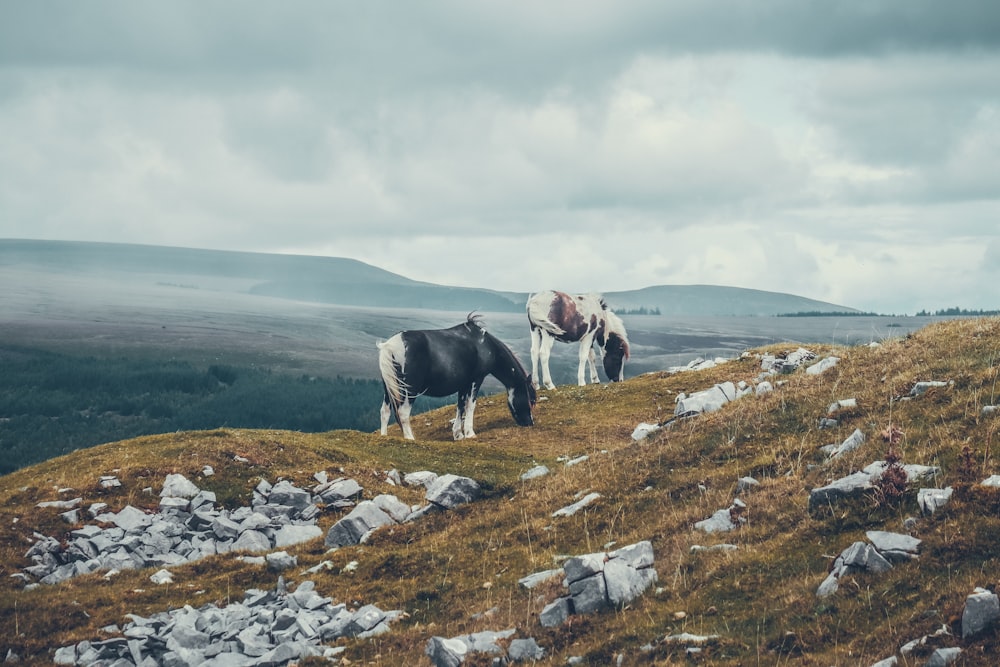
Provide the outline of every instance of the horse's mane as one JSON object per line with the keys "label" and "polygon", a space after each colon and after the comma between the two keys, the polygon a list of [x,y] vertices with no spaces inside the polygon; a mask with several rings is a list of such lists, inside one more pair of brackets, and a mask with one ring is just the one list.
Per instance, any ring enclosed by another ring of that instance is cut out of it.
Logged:
{"label": "horse's mane", "polygon": [[619,316],[609,309],[606,309],[606,315],[607,329],[609,333],[615,333],[627,343],[628,341],[627,331],[623,322]]}
{"label": "horse's mane", "polygon": [[486,330],[482,322],[483,316],[475,311],[471,311],[467,316],[466,325],[473,327],[485,332]]}

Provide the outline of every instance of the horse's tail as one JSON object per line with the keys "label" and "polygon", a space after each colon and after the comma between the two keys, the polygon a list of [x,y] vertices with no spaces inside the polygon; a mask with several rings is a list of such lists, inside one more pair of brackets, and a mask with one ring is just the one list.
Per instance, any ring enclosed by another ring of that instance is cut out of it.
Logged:
{"label": "horse's tail", "polygon": [[557,336],[563,335],[565,331],[548,317],[551,304],[544,301],[542,297],[545,293],[540,293],[529,296],[526,306],[529,322],[533,327],[542,329],[551,333]]}
{"label": "horse's tail", "polygon": [[395,406],[403,402],[403,391],[405,387],[399,376],[405,357],[405,350],[401,335],[398,334],[384,342],[377,342],[379,371],[387,392]]}

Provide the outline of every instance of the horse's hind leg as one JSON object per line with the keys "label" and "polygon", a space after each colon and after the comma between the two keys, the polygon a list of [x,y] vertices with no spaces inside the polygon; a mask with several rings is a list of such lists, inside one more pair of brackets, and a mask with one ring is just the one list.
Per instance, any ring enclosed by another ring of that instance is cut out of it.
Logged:
{"label": "horse's hind leg", "polygon": [[410,399],[406,399],[396,408],[396,416],[403,432],[404,438],[410,440],[415,440],[414,435],[410,423],[410,419],[412,403]]}
{"label": "horse's hind leg", "polygon": [[539,387],[539,382],[538,367],[542,342],[544,335],[540,328],[532,326],[530,333],[531,376],[533,380],[533,385],[537,390]]}
{"label": "horse's hind leg", "polygon": [[[554,389],[555,387],[552,381],[549,366],[549,362],[555,338],[548,334],[539,330],[541,340],[539,357],[541,365],[542,377],[542,382],[547,389]],[[532,377],[538,377],[533,374]]]}
{"label": "horse's hind leg", "polygon": [[380,409],[380,432],[383,436],[387,435],[389,421],[391,416],[392,410],[390,405],[387,399],[384,399]]}

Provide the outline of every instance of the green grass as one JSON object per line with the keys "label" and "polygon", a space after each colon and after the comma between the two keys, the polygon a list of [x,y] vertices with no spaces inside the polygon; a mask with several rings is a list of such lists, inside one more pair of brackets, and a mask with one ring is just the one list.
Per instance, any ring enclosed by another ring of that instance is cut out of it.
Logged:
{"label": "green grass", "polygon": [[[477,478],[487,494],[472,505],[377,533],[368,544],[326,553],[320,539],[293,548],[302,570],[327,558],[334,568],[311,577],[322,593],[349,604],[368,603],[408,613],[387,636],[346,643],[349,664],[428,665],[422,653],[429,637],[517,627],[519,637],[533,636],[548,652],[541,664],[562,665],[569,656],[582,656],[587,664],[663,665],[688,664],[683,647],[662,640],[678,632],[720,635],[700,654],[701,665],[867,665],[894,654],[902,643],[959,621],[966,596],[977,586],[997,586],[1000,494],[973,484],[998,470],[996,443],[1000,417],[981,415],[982,406],[999,402],[1000,319],[946,321],[875,348],[811,347],[843,358],[837,367],[820,376],[788,375],[772,394],[741,399],[712,414],[684,421],[637,444],[629,437],[636,424],[668,418],[678,392],[698,391],[724,381],[754,380],[760,371],[756,353],[792,351],[797,345],[773,345],[711,370],[673,375],[654,372],[614,385],[558,388],[541,394],[534,429],[513,426],[502,395],[479,400],[476,441],[450,441],[451,407],[417,416],[414,425],[418,440],[349,431],[310,434],[282,431],[222,430],[151,436],[76,452],[0,477],[0,654],[12,649],[28,664],[46,664],[54,647],[100,637],[99,627],[124,621],[125,613],[149,614],[172,607],[238,599],[245,588],[274,586],[274,576],[223,555],[174,569],[176,583],[162,588],[148,582],[149,571],[127,572],[107,581],[98,574],[27,592],[8,576],[29,564],[24,557],[33,530],[57,536],[68,530],[55,511],[36,510],[35,503],[56,498],[56,488],[71,487],[86,500],[153,507],[157,498],[141,493],[171,472],[182,472],[232,506],[246,503],[257,480],[283,477],[305,486],[318,469],[353,476],[365,489],[365,497],[391,492],[410,504],[421,502],[419,491],[388,484],[384,470],[452,472]],[[902,532],[904,518],[918,515],[913,488],[897,504],[881,505],[873,498],[809,513],[808,490],[885,457],[887,445],[878,434],[891,425],[904,432],[898,447],[904,462],[941,466],[939,485],[957,488],[953,502],[933,516],[920,519],[915,535],[923,540],[920,558],[880,576],[861,574],[845,577],[837,594],[821,600],[814,595],[833,557],[872,528]],[[555,566],[562,557],[650,539],[655,549],[659,586],[620,611],[581,617],[557,628],[541,628],[536,614],[562,591],[558,581],[528,593],[516,584],[523,575]],[[748,525],[732,533],[706,536],[691,526],[731,503],[736,480],[750,474],[762,484],[746,495]],[[962,665],[988,665],[998,647],[996,631],[962,641],[959,630],[949,644],[964,647]],[[817,448],[846,438],[857,427],[868,437],[859,452],[827,464]],[[552,512],[572,502],[581,490],[601,493],[598,502],[573,517],[553,519]],[[816,428],[831,402],[855,397],[859,406],[842,412],[836,430]],[[917,380],[955,380],[911,401],[897,401]],[[123,481],[121,491],[102,493],[96,479],[114,470]],[[553,469],[546,478],[521,483],[519,475],[539,462]],[[737,544],[734,552],[691,552],[691,545]],[[585,455],[588,461],[566,469],[557,458]],[[327,512],[319,524],[326,530],[339,516]],[[217,475],[203,480],[198,473],[206,463]],[[466,664],[489,664],[473,657]]]}

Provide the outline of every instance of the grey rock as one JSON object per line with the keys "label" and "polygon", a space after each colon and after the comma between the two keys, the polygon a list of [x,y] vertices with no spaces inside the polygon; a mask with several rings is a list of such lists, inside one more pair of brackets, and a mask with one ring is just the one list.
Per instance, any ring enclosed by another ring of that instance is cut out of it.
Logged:
{"label": "grey rock", "polygon": [[283,550],[265,555],[268,570],[280,572],[293,568],[297,565],[297,557],[289,554]]}
{"label": "grey rock", "polygon": [[939,648],[935,650],[925,664],[925,667],[944,667],[956,661],[962,653],[962,649],[958,647],[951,647],[947,648]]}
{"label": "grey rock", "polygon": [[127,531],[140,529],[144,528],[152,523],[152,517],[148,515],[143,511],[136,508],[130,505],[128,505],[111,518],[112,522],[119,527]]}
{"label": "grey rock", "polygon": [[917,499],[918,505],[925,514],[932,514],[939,509],[945,506],[951,498],[953,491],[952,487],[947,487],[943,489],[933,489],[923,488],[918,490]]}
{"label": "grey rock", "polygon": [[370,501],[364,501],[358,505],[347,515],[334,524],[329,530],[325,539],[325,546],[335,548],[358,544],[363,536],[370,531],[386,525],[391,525],[396,522],[387,514]]}
{"label": "grey rock", "polygon": [[308,506],[311,502],[312,497],[311,493],[303,489],[297,487],[287,480],[282,480],[272,487],[268,496],[268,504],[279,505],[290,507],[301,510]]}
{"label": "grey rock", "polygon": [[244,530],[231,546],[231,551],[248,551],[253,552],[264,551],[271,548],[271,541],[264,533],[254,530]]}
{"label": "grey rock", "polygon": [[816,375],[821,374],[834,367],[839,363],[840,359],[839,357],[831,356],[823,359],[818,362],[807,367],[805,371],[807,375]]}
{"label": "grey rock", "polygon": [[707,533],[724,532],[731,531],[746,523],[746,519],[738,514],[746,507],[743,503],[737,499],[729,508],[717,510],[710,518],[695,523],[694,527]]}
{"label": "grey rock", "polygon": [[459,667],[464,660],[465,656],[468,652],[468,648],[465,643],[457,639],[449,639],[435,636],[430,639],[425,649],[425,653],[430,659],[434,667]]}
{"label": "grey rock", "polygon": [[405,484],[409,486],[423,486],[428,489],[438,477],[437,474],[430,471],[418,471],[406,474],[403,479]]}
{"label": "grey rock", "polygon": [[325,503],[329,503],[340,500],[345,500],[359,496],[363,490],[361,486],[353,479],[339,479],[327,485],[323,485],[317,488],[316,492]]}
{"label": "grey rock", "polygon": [[521,475],[520,478],[523,481],[534,479],[548,475],[550,471],[546,465],[539,465],[530,469]]}
{"label": "grey rock", "polygon": [[724,405],[738,398],[736,387],[732,382],[725,382],[708,389],[694,393],[689,396],[684,394],[678,396],[674,412],[675,416],[690,415],[717,411]]}
{"label": "grey rock", "polygon": [[545,650],[539,646],[534,638],[527,638],[525,639],[516,639],[512,640],[508,648],[508,658],[513,662],[522,662],[535,661],[543,659],[545,655]]}
{"label": "grey rock", "polygon": [[561,568],[556,568],[528,575],[518,580],[519,585],[529,590],[537,586],[558,576],[563,576],[565,571]]}
{"label": "grey rock", "polygon": [[555,627],[560,625],[565,622],[574,612],[572,597],[560,597],[555,600],[544,607],[539,615],[539,621],[543,627]]}
{"label": "grey rock", "polygon": [[909,394],[910,397],[917,397],[922,395],[932,388],[936,388],[948,386],[950,382],[940,381],[924,381],[920,382],[916,382],[912,388]]}
{"label": "grey rock", "polygon": [[843,552],[840,557],[844,566],[876,573],[880,573],[892,569],[892,565],[872,546],[863,542],[855,542]]}
{"label": "grey rock", "polygon": [[1000,600],[995,593],[978,587],[974,593],[967,597],[962,616],[962,638],[968,638],[978,634],[997,623],[1000,618]]}
{"label": "grey rock", "polygon": [[471,502],[479,498],[482,492],[477,482],[469,478],[451,474],[445,474],[437,478],[428,488],[426,494],[427,501],[446,509],[452,509],[460,505]]}
{"label": "grey rock", "polygon": [[578,614],[584,614],[593,613],[604,610],[610,606],[605,576],[592,576],[587,578],[569,583],[569,590],[573,600],[574,611]]}
{"label": "grey rock", "polygon": [[916,554],[922,541],[920,539],[907,535],[883,531],[870,530],[866,532],[866,537],[878,551],[884,554],[887,552],[902,552],[910,554]]}
{"label": "grey rock", "polygon": [[603,571],[608,558],[607,554],[600,552],[573,557],[566,560],[563,565],[562,569],[566,576],[566,580],[569,584],[592,576]]}
{"label": "grey rock", "polygon": [[322,530],[319,526],[313,525],[285,525],[275,531],[274,542],[274,547],[282,547],[297,544],[311,540],[322,535]]}
{"label": "grey rock", "polygon": [[608,554],[608,558],[612,560],[619,559],[623,561],[633,568],[640,569],[652,567],[654,563],[654,554],[651,542],[647,541],[642,541],[631,545],[623,547]]}
{"label": "grey rock", "polygon": [[865,437],[863,433],[860,429],[855,429],[855,431],[839,445],[832,449],[827,456],[831,459],[835,459],[842,455],[856,450],[862,446],[865,441]]}
{"label": "grey rock", "polygon": [[591,492],[576,502],[568,506],[559,509],[552,513],[551,517],[567,517],[575,515],[576,513],[590,505],[602,496],[596,492]]}
{"label": "grey rock", "polygon": [[[637,598],[656,581],[655,570],[648,568],[637,570],[621,559],[612,559],[606,564],[603,574],[605,582],[607,598],[611,605],[620,608],[625,606]],[[651,577],[644,573],[651,573]]]}
{"label": "grey rock", "polygon": [[199,488],[185,477],[180,474],[168,474],[165,479],[163,487],[160,494],[161,498],[166,497],[186,498],[189,499],[198,494]]}

